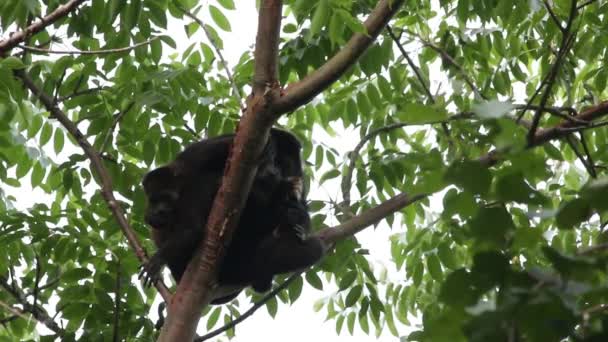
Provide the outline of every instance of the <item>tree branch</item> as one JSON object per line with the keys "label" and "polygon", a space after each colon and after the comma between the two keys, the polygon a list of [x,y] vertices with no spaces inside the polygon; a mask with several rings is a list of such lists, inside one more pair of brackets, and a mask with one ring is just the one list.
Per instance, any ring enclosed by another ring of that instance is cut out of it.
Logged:
{"label": "tree branch", "polygon": [[311,74],[307,76],[302,80],[287,87],[285,95],[277,101],[273,109],[276,115],[287,113],[307,103],[341,77],[349,67],[351,67],[367,48],[375,39],[403,3],[403,0],[380,0],[373,11],[368,17],[364,24],[368,34],[355,33],[343,48],[323,65]]}
{"label": "tree branch", "polygon": [[59,20],[75,10],[81,4],[87,0],[71,0],[60,6],[54,11],[41,19],[37,22],[28,26],[27,28],[23,30],[10,35],[10,37],[6,39],[0,40],[0,57],[4,56],[8,51],[25,41],[29,37],[43,30],[58,20]]}
{"label": "tree branch", "polygon": [[268,139],[270,129],[274,121],[270,111],[273,100],[279,97],[280,91],[277,80],[278,47],[282,5],[281,0],[264,0],[260,6],[255,53],[255,70],[253,84],[253,95],[248,98],[247,108],[240,122],[226,166],[223,179],[207,221],[203,242],[191,260],[185,273],[180,281],[176,292],[168,308],[168,318],[161,331],[159,341],[190,341],[194,337],[197,324],[200,318],[200,310],[209,303],[217,266],[223,257],[225,248],[229,244],[255,175],[259,158]]}
{"label": "tree branch", "polygon": [[[141,262],[147,261],[147,256],[136,235],[130,226],[124,215],[123,211],[113,194],[113,189],[111,179],[107,171],[104,166],[99,154],[89,142],[75,124],[69,119],[67,115],[54,104],[52,97],[42,91],[24,70],[15,71],[15,76],[21,79],[23,83],[41,102],[50,113],[51,117],[57,119],[79,144],[90,161],[101,183],[101,192],[111,211],[126,237],[129,244]],[[157,282],[155,285],[165,301],[169,301],[171,296],[167,288],[161,282]]]}
{"label": "tree branch", "polygon": [[332,244],[349,237],[378,222],[390,215],[428,196],[427,194],[419,194],[414,196],[410,196],[405,193],[401,193],[373,208],[372,208],[361,214],[356,216],[341,224],[332,228],[325,229],[315,234],[317,236],[326,242]]}

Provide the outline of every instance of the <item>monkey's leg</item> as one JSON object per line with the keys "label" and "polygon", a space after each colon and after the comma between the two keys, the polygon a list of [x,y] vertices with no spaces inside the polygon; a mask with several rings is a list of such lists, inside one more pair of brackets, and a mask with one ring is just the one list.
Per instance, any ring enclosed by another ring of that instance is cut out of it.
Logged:
{"label": "monkey's leg", "polygon": [[251,286],[258,292],[263,292],[267,291],[271,288],[273,276],[277,274],[291,272],[303,269],[311,266],[321,259],[324,253],[324,244],[320,239],[311,237],[303,240],[295,234],[282,233],[273,234],[262,241],[255,256],[255,260],[253,264],[254,274]]}

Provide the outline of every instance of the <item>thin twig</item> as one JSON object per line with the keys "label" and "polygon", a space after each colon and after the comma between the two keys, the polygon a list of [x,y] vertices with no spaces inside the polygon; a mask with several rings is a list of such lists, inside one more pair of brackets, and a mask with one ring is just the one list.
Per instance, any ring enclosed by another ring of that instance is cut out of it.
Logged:
{"label": "thin twig", "polygon": [[565,29],[561,24],[560,20],[557,17],[547,0],[543,0],[543,3],[548,12],[549,12],[550,16],[556,25],[562,33],[563,34],[567,33],[566,32]]}
{"label": "thin twig", "polygon": [[153,37],[153,38],[143,42],[134,44],[134,45],[121,48],[98,50],[54,50],[23,45],[18,45],[18,47],[22,49],[33,53],[46,54],[53,54],[76,55],[103,55],[119,53],[126,52],[130,51],[142,46],[150,44],[150,43],[159,38],[157,37]]}
{"label": "thin twig", "polygon": [[473,82],[465,71],[463,67],[458,64],[455,59],[444,50],[440,47],[431,42],[426,40],[416,33],[412,31],[408,30],[404,30],[402,31],[418,39],[422,44],[422,45],[430,48],[438,53],[441,57],[443,61],[451,65],[458,71],[465,82],[469,87],[475,94],[477,96],[482,99],[487,100],[487,99]]}
{"label": "thin twig", "polygon": [[181,11],[187,16],[199,24],[215,51],[218,56],[219,60],[223,67],[225,71],[230,84],[241,108],[244,106],[243,98],[230,70],[229,66],[222,53],[218,43],[215,39],[202,20],[195,15],[191,12],[182,7],[179,3],[175,2],[176,7]]}
{"label": "thin twig", "polygon": [[98,91],[110,89],[109,87],[99,86],[100,87],[95,87],[73,92],[72,94],[57,98],[57,103],[66,101],[78,96],[85,95]]}
{"label": "thin twig", "polygon": [[[555,107],[547,106],[543,108],[537,105],[529,104],[516,104],[513,108],[520,110],[541,110],[550,114],[575,123],[585,125],[589,124],[589,122],[578,119],[573,115],[576,115],[576,112],[572,115],[566,114],[562,112],[566,111],[572,114],[572,108],[568,107]],[[522,117],[518,116],[518,118],[519,119]]]}
{"label": "thin twig", "polygon": [[580,152],[572,135],[569,135],[565,137],[565,139],[568,144],[574,152],[577,157],[583,165],[584,167],[591,176],[591,177],[595,178],[595,171],[585,158],[585,156]]}
{"label": "thin twig", "polygon": [[580,10],[587,6],[592,4],[598,0],[590,0],[586,2],[579,5],[578,4],[577,10]]}
{"label": "thin twig", "polygon": [[[424,78],[419,69],[409,55],[405,50],[403,46],[399,40],[393,32],[389,24],[388,26],[387,24],[386,29],[393,41],[397,46],[402,55],[406,60],[411,69],[412,69],[428,98],[431,103],[435,103],[435,99],[429,88],[429,87],[426,83]],[[443,131],[446,136],[448,144],[453,147],[454,142],[452,141],[450,131],[447,123],[443,122],[441,125]]]}
{"label": "thin twig", "polygon": [[33,306],[36,307],[38,299],[39,291],[39,286],[40,280],[42,276],[42,272],[40,264],[40,259],[37,253],[35,253],[36,267],[36,271],[34,287],[33,302]]}
{"label": "thin twig", "polygon": [[119,333],[120,311],[121,286],[121,263],[119,258],[117,262],[116,280],[115,285],[115,300],[113,332],[113,342],[119,342],[120,340]]}
{"label": "thin twig", "polygon": [[271,299],[284,289],[286,288],[301,275],[302,272],[297,272],[293,274],[287,279],[282,283],[255,303],[254,305],[238,317],[221,327],[211,332],[199,337],[194,340],[196,342],[201,342],[207,340],[220,334],[234,327],[252,315],[256,311],[263,306]]}
{"label": "thin twig", "polygon": [[587,162],[590,168],[590,174],[592,178],[597,178],[597,174],[594,161],[592,156],[585,136],[583,131],[582,130],[579,134],[581,145],[585,154],[587,157]]}
{"label": "thin twig", "polygon": [[107,151],[105,151],[111,139],[118,124],[127,112],[129,112],[135,103],[136,102],[130,102],[125,109],[116,114],[112,123],[112,125],[109,130],[105,137],[103,142],[99,150],[101,153],[105,153]]}
{"label": "thin twig", "polygon": [[[0,287],[4,288],[23,308],[21,312],[25,312],[29,313],[39,322],[60,336],[64,336],[65,332],[53,319],[43,307],[39,305],[31,304],[27,301],[26,297],[22,289],[17,286],[14,280],[10,283],[6,277],[0,275]],[[18,316],[22,317],[24,316],[20,315]]]}

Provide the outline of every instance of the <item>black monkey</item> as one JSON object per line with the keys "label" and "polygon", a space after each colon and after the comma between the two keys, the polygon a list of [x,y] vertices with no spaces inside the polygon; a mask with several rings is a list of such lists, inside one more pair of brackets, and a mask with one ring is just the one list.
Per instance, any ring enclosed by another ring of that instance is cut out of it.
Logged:
{"label": "black monkey", "polygon": [[[317,262],[323,255],[324,245],[319,239],[307,236],[310,232],[310,219],[302,185],[303,172],[300,154],[301,146],[298,140],[289,132],[272,128],[268,143],[259,161],[259,166],[239,222],[218,274],[218,285],[252,286],[256,291],[262,292],[270,289],[274,275],[307,267]],[[152,235],[158,251],[143,268],[140,276],[144,276],[144,283],[148,285],[157,279],[163,264],[167,263],[175,279],[179,281],[196,248],[200,243],[214,197],[220,185],[224,167],[234,134],[203,140],[189,146],[170,164],[152,171],[144,177],[143,184],[148,201],[145,217],[146,222],[152,227]],[[239,295],[236,293],[214,300],[213,304],[224,303]]]}

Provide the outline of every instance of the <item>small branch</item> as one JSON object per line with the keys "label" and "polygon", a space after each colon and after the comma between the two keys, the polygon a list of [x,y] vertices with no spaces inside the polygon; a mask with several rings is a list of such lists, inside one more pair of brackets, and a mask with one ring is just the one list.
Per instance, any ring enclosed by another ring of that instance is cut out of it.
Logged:
{"label": "small branch", "polygon": [[219,60],[225,71],[230,84],[237,99],[241,107],[244,105],[243,98],[230,70],[229,66],[225,59],[217,42],[202,20],[196,16],[191,12],[182,7],[178,2],[174,2],[175,6],[187,16],[199,24],[199,25],[203,30],[207,38],[211,44],[215,51],[218,56]]}
{"label": "small branch", "polygon": [[585,154],[587,158],[587,162],[590,168],[590,173],[591,177],[596,178],[597,178],[597,174],[594,161],[587,143],[587,141],[583,131],[579,132],[579,133],[581,145]]}
{"label": "small branch", "polygon": [[406,60],[408,64],[415,74],[416,77],[423,88],[423,89],[430,101],[435,102],[434,97],[431,92],[426,83],[419,69],[415,64],[409,55],[405,50],[403,46],[393,32],[390,26],[387,25],[386,29],[393,41],[397,46],[402,55]]}
{"label": "small branch", "polygon": [[126,52],[130,51],[142,46],[150,44],[150,43],[159,38],[155,37],[146,41],[129,46],[121,48],[110,49],[100,50],[89,50],[91,51],[83,50],[54,50],[29,46],[21,45],[17,46],[22,49],[33,53],[44,54],[53,54],[76,55],[103,55],[119,53]]}
{"label": "small branch", "polygon": [[[566,107],[553,107],[547,106],[543,108],[539,106],[531,104],[518,104],[513,107],[519,110],[541,110],[550,114],[575,123],[584,125],[589,124],[589,122],[580,120],[575,117],[576,112],[572,112],[572,108]],[[562,112],[566,111],[574,114],[569,115]],[[521,116],[519,116],[517,121],[521,121]]]}
{"label": "small branch", "polygon": [[339,241],[351,236],[368,227],[377,223],[388,216],[428,196],[427,194],[420,194],[413,196],[403,193],[397,195],[377,206],[368,210],[361,214],[356,216],[341,224],[332,228],[325,229],[315,234],[324,241],[329,244],[334,244]]}
{"label": "small branch", "polygon": [[566,26],[562,32],[562,41],[555,62],[552,66],[548,76],[545,89],[540,101],[539,106],[540,107],[535,113],[530,130],[528,132],[528,142],[531,142],[534,138],[542,115],[542,111],[541,109],[545,107],[551,94],[551,90],[556,80],[559,68],[560,68],[564,57],[574,41],[574,35],[571,31],[573,22],[577,12],[576,5],[576,0],[572,0],[570,13]]}
{"label": "small branch", "polygon": [[[98,152],[93,147],[74,123],[68,118],[67,114],[60,110],[54,103],[52,98],[41,90],[34,82],[29,75],[22,70],[15,71],[15,76],[21,79],[23,83],[41,102],[50,113],[51,117],[57,119],[69,133],[73,136],[89,159],[93,168],[98,176],[101,183],[101,192],[103,197],[108,204],[109,208],[126,237],[129,244],[141,262],[147,261],[147,256],[135,233],[131,228],[120,205],[113,195],[113,186],[109,175]],[[168,290],[162,282],[156,282],[156,286],[159,292],[165,301],[169,301],[171,296]]]}
{"label": "small branch", "polygon": [[440,55],[443,61],[451,65],[458,71],[465,82],[474,93],[477,96],[482,99],[486,100],[488,99],[484,96],[473,82],[465,71],[463,67],[458,64],[455,59],[444,50],[440,47],[431,42],[424,39],[420,36],[414,32],[407,30],[403,30],[410,35],[415,37],[425,46],[430,48],[436,52]]}
{"label": "small branch", "polygon": [[375,39],[404,2],[404,0],[380,0],[373,11],[368,17],[364,24],[367,34],[355,33],[343,48],[323,65],[311,74],[307,76],[302,80],[287,87],[285,95],[278,100],[273,109],[277,115],[289,112],[307,103],[341,77],[355,62]]}
{"label": "small branch", "polygon": [[[390,36],[395,44],[396,44],[402,55],[406,60],[408,64],[415,74],[416,78],[417,78],[428,98],[432,103],[435,103],[435,99],[424,79],[423,75],[420,73],[420,69],[417,67],[396,36],[389,25],[387,25],[386,28]],[[450,136],[450,133],[448,125],[445,122],[440,124],[446,136],[449,145],[453,145],[453,142]]]}
{"label": "small branch", "polygon": [[220,334],[234,327],[246,319],[254,314],[257,310],[265,305],[268,301],[274,297],[280,292],[286,288],[301,275],[302,272],[297,272],[293,274],[281,284],[265,295],[250,308],[235,319],[231,321],[225,325],[211,332],[199,337],[193,340],[196,342],[201,342],[207,340]]}
{"label": "small branch", "polygon": [[71,12],[75,11],[77,7],[87,0],[70,0],[65,4],[61,5],[51,13],[41,19],[37,22],[28,26],[25,30],[20,31],[13,34],[8,38],[0,40],[0,57],[4,56],[8,51],[25,41],[29,37],[43,30],[47,27],[66,16]]}
{"label": "small branch", "polygon": [[115,115],[112,125],[104,139],[104,140],[100,148],[100,153],[104,153],[107,151],[105,151],[109,143],[118,124],[127,112],[129,112],[135,103],[136,102],[130,102],[125,109],[119,112],[119,113]]}
{"label": "small branch", "polygon": [[595,0],[590,0],[586,2],[579,5],[578,4],[577,10],[580,10],[589,5],[590,5],[597,1]]}
{"label": "small branch", "polygon": [[36,264],[36,274],[34,286],[33,303],[34,306],[38,305],[37,304],[39,292],[39,286],[40,280],[42,276],[42,271],[40,265],[40,261],[39,257],[36,252],[35,256]]}
{"label": "small branch", "polygon": [[596,178],[595,171],[591,165],[590,166],[582,153],[581,153],[576,145],[576,142],[572,135],[569,135],[565,137],[565,139],[568,144],[574,152],[577,157],[583,165],[584,167],[590,175],[591,177]]}
{"label": "small branch", "polygon": [[0,287],[4,288],[23,308],[23,310],[19,310],[20,314],[11,311],[12,313],[24,318],[29,319],[23,316],[24,312],[30,313],[36,320],[58,335],[61,336],[65,335],[65,331],[58,325],[43,307],[39,305],[31,304],[28,302],[24,293],[19,287],[17,287],[14,281],[10,283],[5,276],[0,276]]}
{"label": "small branch", "polygon": [[120,311],[121,284],[121,263],[119,258],[117,261],[117,267],[115,287],[115,301],[114,316],[113,333],[113,337],[112,341],[116,342],[120,341],[119,333]]}
{"label": "small branch", "polygon": [[85,95],[96,92],[104,90],[111,89],[108,87],[98,86],[100,87],[95,87],[86,89],[79,91],[74,91],[72,94],[57,98],[57,103],[66,101],[78,96]]}

